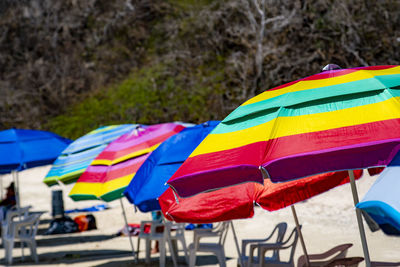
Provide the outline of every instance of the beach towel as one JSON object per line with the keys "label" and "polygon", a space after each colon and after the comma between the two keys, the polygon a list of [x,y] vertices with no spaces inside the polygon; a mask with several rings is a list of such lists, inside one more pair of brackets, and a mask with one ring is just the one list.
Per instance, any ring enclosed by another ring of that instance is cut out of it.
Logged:
{"label": "beach towel", "polygon": [[107,209],[109,209],[109,206],[106,204],[98,204],[100,205],[95,205],[90,207],[79,209],[74,209],[66,210],[65,212],[66,214],[70,213],[85,212],[94,212],[101,211]]}

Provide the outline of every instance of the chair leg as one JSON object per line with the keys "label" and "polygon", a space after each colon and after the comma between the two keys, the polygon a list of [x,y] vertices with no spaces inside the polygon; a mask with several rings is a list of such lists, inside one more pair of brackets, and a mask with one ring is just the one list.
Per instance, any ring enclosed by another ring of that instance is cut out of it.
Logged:
{"label": "chair leg", "polygon": [[140,238],[138,236],[137,241],[137,246],[136,255],[136,259],[139,260],[139,253],[140,249],[139,251],[140,242]]}
{"label": "chair leg", "polygon": [[165,267],[166,257],[166,249],[165,245],[166,241],[163,239],[159,241],[159,245],[160,261],[160,267]]}
{"label": "chair leg", "polygon": [[190,250],[189,255],[189,267],[194,267],[196,262],[196,252],[194,250]]}
{"label": "chair leg", "polygon": [[8,241],[4,242],[5,254],[6,261],[8,265],[12,265],[13,258],[12,257],[12,252],[14,245],[14,240],[6,240]]}
{"label": "chair leg", "polygon": [[169,245],[170,254],[172,258],[174,266],[174,267],[178,267],[179,251],[177,243],[177,239],[173,239],[172,241],[170,238],[169,242],[167,239],[168,247]]}
{"label": "chair leg", "polygon": [[146,250],[145,252],[146,256],[145,260],[146,264],[149,264],[150,263],[150,259],[151,245],[151,241],[150,239],[146,239],[145,242],[146,246]]}
{"label": "chair leg", "polygon": [[25,260],[24,257],[24,242],[21,241],[20,243],[21,245],[21,260],[24,261]]}
{"label": "chair leg", "polygon": [[218,262],[219,260],[220,267],[226,267],[226,260],[224,250],[220,250],[215,254],[217,254]]}
{"label": "chair leg", "polygon": [[185,260],[188,265],[189,263],[189,259],[188,252],[184,236],[181,237],[183,238],[178,239],[181,241],[185,256]]}
{"label": "chair leg", "polygon": [[30,249],[31,253],[31,257],[37,264],[38,260],[36,245],[36,242],[37,241],[33,240],[29,242],[27,242],[27,243]]}

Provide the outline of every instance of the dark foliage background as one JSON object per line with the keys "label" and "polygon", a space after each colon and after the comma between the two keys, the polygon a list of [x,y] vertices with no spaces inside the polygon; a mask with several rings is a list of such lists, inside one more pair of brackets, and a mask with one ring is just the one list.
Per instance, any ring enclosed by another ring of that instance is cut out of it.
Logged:
{"label": "dark foliage background", "polygon": [[246,99],[269,88],[319,72],[324,65],[334,62],[344,68],[371,65],[399,64],[400,24],[400,1],[324,0],[311,1],[257,0],[198,1],[156,0],[2,0],[0,7],[0,128],[19,127],[50,130],[73,139],[98,126],[116,123],[152,123],[179,120],[196,123],[211,119],[221,119]]}

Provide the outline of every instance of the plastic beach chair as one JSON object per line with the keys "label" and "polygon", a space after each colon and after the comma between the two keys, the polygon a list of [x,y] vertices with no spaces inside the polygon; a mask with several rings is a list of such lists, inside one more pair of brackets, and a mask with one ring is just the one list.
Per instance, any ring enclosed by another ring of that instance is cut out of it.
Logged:
{"label": "plastic beach chair", "polygon": [[3,243],[5,250],[5,254],[6,260],[8,264],[12,264],[12,251],[14,247],[15,241],[19,241],[22,243],[26,243],[30,249],[32,259],[36,262],[38,262],[38,257],[36,251],[36,241],[35,239],[39,222],[39,219],[42,213],[34,213],[26,216],[20,220],[12,220],[9,224],[6,231],[3,235]]}
{"label": "plastic beach chair", "polygon": [[[161,222],[158,220],[154,221],[141,221],[140,232],[138,236],[137,251],[137,259],[139,259],[140,240],[143,239],[145,240],[145,264],[150,264],[151,242],[153,240],[159,241],[160,267],[164,267],[166,259],[166,249],[165,244],[169,243],[170,252],[174,262],[174,266],[177,266],[175,255],[173,251],[170,234],[171,224],[170,222]],[[150,225],[150,232],[146,233],[144,232],[146,225]]]}
{"label": "plastic beach chair", "polygon": [[4,245],[4,238],[9,231],[9,227],[11,224],[15,219],[20,220],[28,216],[31,206],[22,207],[18,208],[14,206],[6,212],[4,219],[1,223],[2,241]]}
{"label": "plastic beach chair", "polygon": [[[221,223],[213,229],[194,229],[194,235],[193,242],[189,246],[189,267],[195,266],[196,258],[196,252],[210,252],[216,255],[218,259],[219,263],[221,267],[226,267],[226,262],[224,249],[224,245],[229,226],[230,221],[226,221]],[[218,238],[218,242],[212,243],[200,243],[200,239],[205,237],[209,238],[210,237]]]}
{"label": "plastic beach chair", "polygon": [[[264,260],[259,261],[258,266],[262,267],[264,266],[273,267],[277,266],[288,267],[295,267],[294,260],[294,255],[298,240],[298,233],[295,227],[288,238],[284,241],[280,243],[272,244],[264,243],[254,244],[250,245],[250,252],[254,252],[255,248],[259,250],[258,252],[259,258]],[[265,255],[267,251],[275,251],[278,250],[278,251],[285,250],[289,250],[289,258],[285,261],[278,257],[278,259],[266,258],[265,259]],[[249,266],[253,266],[254,257],[253,253],[250,253],[249,258]]]}
{"label": "plastic beach chair", "polygon": [[[249,251],[249,254],[246,253],[246,252],[248,245],[255,244],[263,244],[267,243],[272,244],[278,244],[282,242],[287,229],[287,223],[283,222],[282,222],[278,224],[277,224],[269,236],[263,239],[246,239],[242,240],[242,244],[241,255],[242,260],[241,262],[239,258],[238,260],[238,264],[244,263],[242,267],[249,265],[248,264],[249,257],[248,255],[253,255],[254,253],[253,251]],[[272,259],[278,261],[279,261],[279,250],[274,250],[271,257],[266,258],[268,261],[268,259]],[[260,255],[256,256],[258,257],[253,257],[252,261],[254,264],[258,264],[259,262]],[[252,249],[256,249],[256,246],[253,246]],[[276,236],[275,240],[273,237]]]}
{"label": "plastic beach chair", "polygon": [[177,242],[178,240],[181,244],[184,254],[186,263],[189,264],[189,258],[188,251],[184,234],[185,232],[185,224],[183,223],[168,223],[170,224],[166,224],[166,229],[170,234],[170,238],[172,242],[173,247],[173,251],[170,253],[175,253],[176,255],[176,259],[178,256],[178,249]]}

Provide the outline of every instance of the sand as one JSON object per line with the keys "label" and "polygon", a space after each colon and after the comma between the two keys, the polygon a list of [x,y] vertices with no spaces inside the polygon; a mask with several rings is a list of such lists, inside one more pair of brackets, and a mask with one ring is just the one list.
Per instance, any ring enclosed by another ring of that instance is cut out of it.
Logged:
{"label": "sand", "polygon": [[[52,218],[51,213],[51,190],[56,189],[63,189],[65,209],[71,209],[89,207],[96,204],[104,204],[100,201],[88,201],[74,202],[67,196],[71,186],[49,188],[42,181],[51,166],[45,166],[24,171],[19,173],[21,206],[32,205],[34,210],[48,212],[42,215],[37,238],[38,245],[39,263],[35,266],[134,266],[129,242],[127,237],[115,237],[114,234],[120,230],[124,224],[120,202],[116,201],[108,203],[111,208],[107,210],[93,213],[97,221],[98,229],[80,233],[47,236],[43,234]],[[349,249],[348,256],[363,256],[350,185],[345,185],[329,191],[304,202],[295,205],[298,216],[300,221],[307,248],[310,254],[323,252],[339,244],[348,243],[355,244]],[[239,240],[249,238],[261,238],[267,236],[278,222],[287,222],[290,230],[295,226],[290,207],[274,212],[269,212],[256,207],[255,217],[249,219],[233,221]],[[370,254],[373,261],[400,262],[400,238],[387,236],[380,231],[372,233],[365,225]],[[225,247],[225,251],[227,258],[227,266],[237,266],[237,253],[231,231],[229,232]],[[151,218],[150,214],[136,212],[126,199],[123,199],[129,223],[138,223],[142,220],[147,220]],[[23,265],[30,266],[35,264],[30,258],[28,249],[25,249],[25,257],[23,262],[20,248],[15,248],[13,252],[15,265]],[[365,174],[357,183],[360,200],[376,179]],[[216,258],[203,253],[198,259],[197,263],[202,266],[217,266]],[[2,175],[3,188],[11,182],[11,175]],[[142,243],[139,264],[144,266],[144,243]],[[302,253],[300,244],[297,245],[295,256],[296,261]],[[152,266],[158,266],[158,253],[152,256]],[[192,232],[188,231],[186,237],[186,243],[192,243]],[[4,249],[0,249],[0,264],[5,264],[4,257]],[[167,257],[167,265],[172,266],[171,258]],[[135,249],[137,244],[137,238],[133,237]],[[71,218],[80,215],[79,213],[72,213]],[[179,265],[184,265],[182,256]],[[363,262],[360,266],[366,266]]]}

